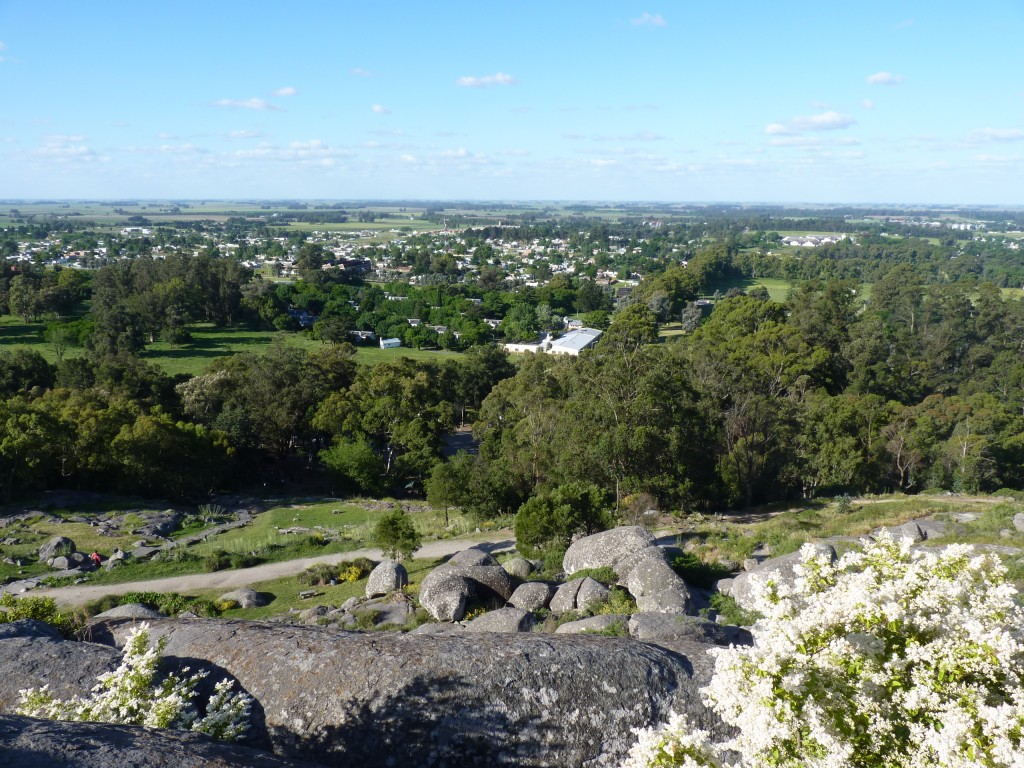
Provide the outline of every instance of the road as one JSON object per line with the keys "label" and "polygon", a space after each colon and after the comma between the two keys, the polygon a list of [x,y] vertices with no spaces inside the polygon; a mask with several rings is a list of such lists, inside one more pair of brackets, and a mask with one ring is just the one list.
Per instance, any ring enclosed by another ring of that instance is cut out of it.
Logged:
{"label": "road", "polygon": [[[360,557],[380,560],[382,556],[381,550],[368,548],[340,553],[264,564],[248,568],[186,575],[151,580],[101,585],[82,584],[56,588],[41,588],[30,591],[27,595],[53,598],[61,606],[77,606],[108,595],[121,595],[129,592],[146,591],[165,593],[187,593],[199,590],[218,590],[226,592],[264,581],[297,574],[316,563],[335,563]],[[491,552],[514,548],[515,541],[511,531],[503,530],[490,533],[426,543],[416,553],[416,559],[436,559],[476,546]]]}

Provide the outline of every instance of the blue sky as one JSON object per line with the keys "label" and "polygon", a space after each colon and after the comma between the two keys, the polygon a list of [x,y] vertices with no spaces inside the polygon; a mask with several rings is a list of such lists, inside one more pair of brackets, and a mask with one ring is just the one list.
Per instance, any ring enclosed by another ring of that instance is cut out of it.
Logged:
{"label": "blue sky", "polygon": [[604,200],[976,204],[1024,204],[1024,4],[1020,0],[961,2],[651,2],[358,2],[60,2],[0,0],[0,198],[220,198]]}

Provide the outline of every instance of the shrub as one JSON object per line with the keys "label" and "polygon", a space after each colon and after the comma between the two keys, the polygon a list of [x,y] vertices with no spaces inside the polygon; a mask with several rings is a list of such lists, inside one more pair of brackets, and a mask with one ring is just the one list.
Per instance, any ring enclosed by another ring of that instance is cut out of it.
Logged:
{"label": "shrub", "polygon": [[333,579],[337,578],[337,566],[325,563],[315,563],[299,573],[297,577],[300,583],[309,586],[319,586],[327,584]]}
{"label": "shrub", "polygon": [[213,572],[227,569],[231,567],[231,559],[227,552],[223,550],[217,550],[204,558],[203,563],[205,570]]}
{"label": "shrub", "polygon": [[672,560],[671,567],[681,578],[689,584],[706,589],[710,589],[714,587],[718,580],[729,577],[732,572],[726,567],[717,562],[706,562],[693,553],[685,552]]}
{"label": "shrub", "polygon": [[909,538],[898,543],[885,533],[858,552],[847,553],[836,564],[808,550],[794,587],[758,581],[754,601],[765,617],[754,626],[754,646],[714,650],[715,670],[709,686],[702,691],[707,703],[738,735],[722,744],[711,744],[706,734],[694,731],[682,716],[674,716],[667,726],[642,732],[626,766],[717,766],[723,749],[738,753],[741,766],[773,765],[788,768],[846,768],[850,766],[1019,766],[1024,747],[1024,612],[996,556],[975,556],[969,546],[953,545],[938,553],[912,550]]}
{"label": "shrub", "polygon": [[115,671],[101,675],[89,698],[74,698],[62,701],[53,697],[46,688],[21,690],[18,714],[57,720],[110,723],[165,728],[186,729],[204,733],[216,739],[231,740],[240,738],[247,730],[252,698],[245,694],[231,692],[233,683],[226,679],[217,683],[204,715],[200,718],[192,703],[196,696],[196,686],[206,675],[205,671],[184,678],[171,673],[159,679],[157,673],[165,641],[162,637],[154,649],[149,646],[149,624],[142,623],[127,638],[120,667]]}
{"label": "shrub", "polygon": [[24,597],[18,598],[10,593],[0,593],[0,624],[25,619],[33,619],[45,622],[54,626],[64,635],[69,637],[75,634],[82,624],[72,616],[59,611],[54,598],[42,597]]}
{"label": "shrub", "polygon": [[421,538],[407,512],[400,507],[381,517],[374,529],[373,538],[375,543],[387,557],[395,558],[400,560],[411,556],[421,545]]}

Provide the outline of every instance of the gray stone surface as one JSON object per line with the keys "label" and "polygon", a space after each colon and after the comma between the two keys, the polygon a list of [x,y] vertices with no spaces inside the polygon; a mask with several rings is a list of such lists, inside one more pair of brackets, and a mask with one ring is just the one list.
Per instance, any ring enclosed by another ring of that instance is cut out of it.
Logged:
{"label": "gray stone surface", "polygon": [[614,567],[622,560],[632,553],[653,545],[655,541],[654,536],[645,528],[638,526],[627,526],[616,528],[579,539],[571,544],[563,559],[563,570],[570,575],[580,570],[603,567]]}
{"label": "gray stone surface", "polygon": [[117,668],[122,654],[113,648],[93,643],[67,641],[50,625],[33,619],[0,624],[0,713],[12,714],[18,706],[18,690],[48,685],[51,693],[59,698],[88,695],[98,676]]}
{"label": "gray stone surface", "polygon": [[427,623],[421,625],[408,634],[427,635],[434,635],[458,633],[464,632],[465,628],[462,624],[456,623]]}
{"label": "gray stone surface", "polygon": [[477,597],[483,600],[490,598],[505,602],[511,597],[515,586],[511,577],[501,566],[452,566],[447,564],[439,567],[462,576],[474,584]]}
{"label": "gray stone surface", "polygon": [[655,547],[644,551],[643,556],[636,561],[625,580],[625,586],[635,598],[656,593],[682,583],[682,579],[669,566],[660,550]]}
{"label": "gray stone surface", "polygon": [[13,715],[0,715],[0,762],[6,768],[296,768],[310,764],[275,756],[270,753],[237,744],[213,741],[204,735],[183,731],[92,723],[77,723],[43,720]]}
{"label": "gray stone surface", "polygon": [[429,614],[439,621],[449,622],[461,620],[465,613],[466,603],[473,593],[472,587],[466,578],[456,573],[436,567],[432,572],[425,577],[420,587],[419,600],[421,606],[427,610]]}
{"label": "gray stone surface", "polygon": [[667,640],[689,640],[723,646],[734,644],[750,645],[752,641],[749,631],[730,625],[723,625],[698,617],[668,614],[659,612],[642,612],[631,615],[628,624],[630,635],[641,641],[656,643]]}
{"label": "gray stone surface", "polygon": [[96,615],[95,619],[119,618],[146,619],[157,618],[167,618],[166,615],[143,604],[139,603],[127,603],[115,607]]}
{"label": "gray stone surface", "polygon": [[245,609],[249,608],[262,607],[268,604],[267,596],[250,588],[241,588],[223,594],[219,596],[218,600],[225,601],[234,601],[241,608]]}
{"label": "gray stone surface", "polygon": [[[701,705],[698,691],[710,678],[711,662],[698,644],[685,656],[627,638],[523,633],[456,633],[440,635],[389,633],[348,633],[316,627],[298,627],[267,622],[168,620],[151,622],[151,636],[167,638],[166,655],[179,658],[205,660],[234,678],[257,702],[277,754],[337,765],[382,768],[414,764],[467,768],[512,765],[528,768],[578,768],[619,764],[635,740],[634,728],[666,720],[672,709],[690,715],[696,727],[711,729],[713,739],[725,736],[721,724]],[[123,641],[131,625],[115,622],[93,632]]]}
{"label": "gray stone surface", "polygon": [[576,608],[579,610],[587,610],[597,606],[607,601],[610,593],[609,588],[597,581],[589,577],[585,577],[579,588],[576,597]]}
{"label": "gray stone surface", "polygon": [[40,562],[46,562],[60,554],[66,554],[74,552],[78,549],[72,539],[62,536],[55,536],[48,541],[38,550],[38,558]]}
{"label": "gray stone surface", "polygon": [[390,560],[384,560],[375,567],[368,577],[365,594],[369,598],[388,594],[400,590],[409,584],[408,573],[403,564]]}
{"label": "gray stone surface", "polygon": [[477,547],[471,547],[456,553],[447,561],[447,565],[468,567],[471,566],[498,566],[497,560],[487,552]]}
{"label": "gray stone surface", "polygon": [[583,578],[577,578],[558,586],[549,603],[550,611],[555,614],[559,614],[576,609],[576,597],[583,582]]}
{"label": "gray stone surface", "polygon": [[[763,579],[772,578],[778,583],[792,584],[798,576],[795,569],[802,561],[800,550],[786,555],[765,560],[752,570],[742,572],[735,577],[729,587],[729,593],[741,607],[748,609],[753,607],[751,600],[753,579]],[[828,555],[834,562],[837,558],[835,550],[831,545],[824,543],[811,544],[815,551]]]}
{"label": "gray stone surface", "polygon": [[886,530],[894,539],[898,541],[904,538],[909,538],[916,543],[923,541],[928,537],[916,521],[910,521],[901,525],[881,527],[872,532],[872,536],[877,536]]}
{"label": "gray stone surface", "polygon": [[1012,520],[1012,524],[1015,530],[1019,532],[1024,532],[1024,513],[1017,513]]}
{"label": "gray stone surface", "polygon": [[534,566],[530,561],[522,557],[514,557],[503,564],[502,566],[511,577],[525,581],[534,571]]}
{"label": "gray stone surface", "polygon": [[555,592],[555,587],[544,582],[525,582],[515,589],[508,602],[511,606],[529,611],[536,611],[548,607],[550,601]]}
{"label": "gray stone surface", "polygon": [[604,631],[617,624],[621,624],[625,628],[630,617],[620,614],[604,614],[564,623],[556,628],[555,634],[584,634]]}
{"label": "gray stone surface", "polygon": [[684,614],[692,612],[693,602],[691,594],[684,584],[682,588],[672,587],[653,594],[644,595],[636,598],[637,608],[642,612],[660,612],[668,614]]}
{"label": "gray stone surface", "polygon": [[513,607],[506,607],[482,614],[466,624],[465,631],[478,632],[528,632],[532,629],[534,622],[534,617],[531,612]]}

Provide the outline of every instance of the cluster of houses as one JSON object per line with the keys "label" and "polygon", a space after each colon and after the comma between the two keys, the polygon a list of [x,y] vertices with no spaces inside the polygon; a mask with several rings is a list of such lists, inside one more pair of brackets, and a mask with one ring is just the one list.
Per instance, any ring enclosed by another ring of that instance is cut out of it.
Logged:
{"label": "cluster of houses", "polygon": [[804,247],[817,247],[829,244],[834,244],[843,240],[851,238],[846,234],[832,234],[828,235],[787,236],[782,238],[782,244],[787,246]]}
{"label": "cluster of houses", "polygon": [[583,351],[591,348],[597,343],[603,332],[597,329],[580,327],[569,331],[559,338],[554,338],[549,334],[542,340],[535,343],[512,343],[503,345],[504,351],[512,353],[533,353],[544,352],[549,354],[577,356]]}

